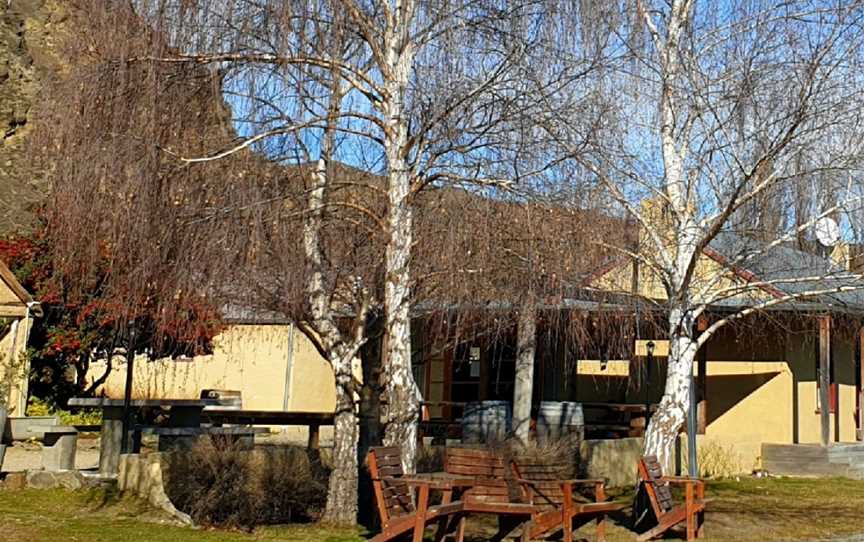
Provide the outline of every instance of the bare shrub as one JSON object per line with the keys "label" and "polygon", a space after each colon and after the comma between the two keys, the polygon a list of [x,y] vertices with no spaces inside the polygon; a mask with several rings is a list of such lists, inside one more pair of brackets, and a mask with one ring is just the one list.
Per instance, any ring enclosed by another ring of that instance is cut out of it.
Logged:
{"label": "bare shrub", "polygon": [[[745,467],[739,454],[735,449],[735,445],[724,446],[720,441],[706,440],[698,440],[697,457],[698,475],[703,478],[727,478],[749,471],[751,467]],[[681,438],[681,444],[682,470],[689,471],[689,463],[688,444],[686,439]]]}
{"label": "bare shrub", "polygon": [[531,441],[523,446],[517,440],[509,441],[505,448],[505,456],[515,460],[520,469],[520,474],[527,479],[535,479],[540,473],[544,477],[559,479],[570,479],[578,477],[580,458],[579,445],[576,439],[560,438],[562,439],[551,439],[544,442]]}
{"label": "bare shrub", "polygon": [[305,449],[293,446],[265,447],[250,451],[239,444],[219,439],[201,439],[190,451],[171,455],[168,461],[167,491],[175,506],[188,514],[200,525],[245,529],[250,530],[258,525],[308,521],[317,519],[325,503],[327,474],[317,461],[311,460]]}
{"label": "bare shrub", "polygon": [[416,472],[422,473],[440,472],[444,470],[444,461],[446,452],[446,448],[442,446],[419,446],[417,455]]}

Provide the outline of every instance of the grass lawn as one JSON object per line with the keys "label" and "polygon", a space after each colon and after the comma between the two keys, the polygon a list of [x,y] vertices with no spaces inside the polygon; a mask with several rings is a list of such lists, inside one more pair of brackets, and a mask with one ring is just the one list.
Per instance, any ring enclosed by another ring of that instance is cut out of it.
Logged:
{"label": "grass lawn", "polygon": [[316,526],[304,525],[260,529],[253,533],[193,529],[174,525],[160,513],[151,509],[144,503],[135,499],[112,499],[102,491],[28,490],[17,491],[0,490],[0,541],[31,542],[62,540],[73,542],[246,542],[267,541],[294,542],[358,542],[364,540],[359,530],[342,530]]}
{"label": "grass lawn", "polygon": [[[818,540],[864,533],[864,482],[838,478],[831,479],[776,478],[762,479],[743,477],[739,480],[708,481],[705,497],[709,500],[706,524],[706,540],[727,541]],[[614,518],[607,530],[607,539],[612,542],[633,540],[634,534],[619,525],[629,519],[629,509],[626,517]],[[583,528],[584,535],[593,538],[593,528]]]}
{"label": "grass lawn", "polygon": [[[358,542],[364,540],[361,529],[336,529],[314,525],[300,525],[259,529],[254,533],[199,530],[176,526],[138,500],[111,498],[102,491],[70,492],[59,490],[0,490],[0,539],[24,542],[58,540],[89,542],[185,542],[244,542],[277,540],[285,542]],[[774,540],[812,540],[864,533],[864,483],[842,479],[815,480],[803,479],[761,479],[743,478],[739,481],[730,480],[710,482],[706,491],[711,501],[708,509],[707,540],[764,541]],[[633,533],[621,526],[628,521],[625,514],[610,521],[607,537],[611,542],[633,540]],[[469,539],[479,542],[494,524],[490,517],[469,521]],[[593,526],[581,529],[580,534],[589,540],[593,539]],[[623,493],[619,498],[626,500],[629,496]]]}

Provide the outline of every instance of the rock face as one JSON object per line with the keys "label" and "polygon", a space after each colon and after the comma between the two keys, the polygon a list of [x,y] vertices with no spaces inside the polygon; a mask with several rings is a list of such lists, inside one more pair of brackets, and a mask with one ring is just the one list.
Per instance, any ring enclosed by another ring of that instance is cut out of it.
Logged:
{"label": "rock face", "polygon": [[59,68],[56,52],[57,42],[66,17],[64,5],[60,0],[0,0],[0,236],[32,226],[34,206],[40,202],[45,193],[45,186],[40,174],[38,165],[29,160],[26,151],[27,138],[36,112],[34,105],[43,80]]}

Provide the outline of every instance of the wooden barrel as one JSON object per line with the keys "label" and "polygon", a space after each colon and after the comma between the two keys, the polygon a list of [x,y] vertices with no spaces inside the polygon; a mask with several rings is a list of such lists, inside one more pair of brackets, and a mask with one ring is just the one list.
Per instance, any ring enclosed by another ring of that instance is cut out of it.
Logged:
{"label": "wooden barrel", "polygon": [[571,402],[543,401],[539,407],[537,418],[536,430],[538,441],[545,442],[559,440],[563,438],[582,440],[584,433],[584,417],[581,403]]}
{"label": "wooden barrel", "polygon": [[466,404],[462,419],[462,442],[467,443],[491,443],[500,442],[507,438],[511,430],[512,422],[512,407],[508,401],[480,401]]}

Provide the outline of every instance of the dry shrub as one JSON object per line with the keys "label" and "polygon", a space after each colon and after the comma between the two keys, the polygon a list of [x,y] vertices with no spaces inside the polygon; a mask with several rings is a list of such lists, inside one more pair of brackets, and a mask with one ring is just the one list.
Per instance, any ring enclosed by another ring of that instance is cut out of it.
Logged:
{"label": "dry shrub", "polygon": [[[577,477],[579,470],[579,440],[575,438],[566,438],[552,439],[541,442],[533,440],[528,444],[523,446],[515,442],[508,443],[505,453],[512,457],[520,467],[522,475],[530,479],[532,466],[542,468],[555,467],[559,468],[553,475],[563,480]],[[548,469],[543,471],[549,473]]]}
{"label": "dry shrub", "polygon": [[260,447],[254,450],[245,449],[242,445],[217,439],[201,439],[190,451],[171,454],[168,460],[168,479],[166,485],[171,500],[179,510],[187,513],[200,525],[247,529],[260,525],[317,520],[326,500],[327,473],[316,460],[311,459],[305,449],[297,446]]}
{"label": "dry shrub", "polygon": [[444,462],[446,450],[445,446],[428,446],[422,445],[418,447],[416,462],[416,471],[419,473],[424,473],[439,472],[444,470]]}
{"label": "dry shrub", "polygon": [[707,478],[724,478],[733,476],[746,471],[742,464],[740,456],[735,450],[733,445],[725,446],[718,442],[714,441],[709,441],[701,444],[697,450],[697,457],[700,477]]}
{"label": "dry shrub", "polygon": [[[697,455],[698,473],[699,477],[717,479],[730,477],[751,471],[753,467],[746,467],[734,444],[724,445],[719,441],[708,439],[700,439],[698,442]],[[680,446],[681,468],[682,472],[689,472],[689,462],[688,445],[686,437],[680,437]]]}

